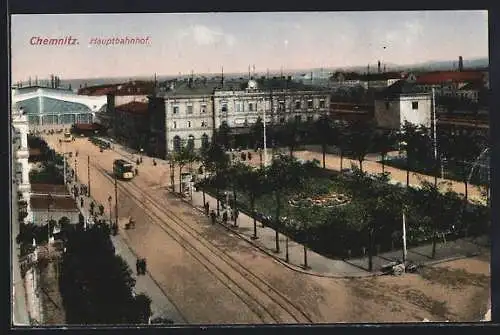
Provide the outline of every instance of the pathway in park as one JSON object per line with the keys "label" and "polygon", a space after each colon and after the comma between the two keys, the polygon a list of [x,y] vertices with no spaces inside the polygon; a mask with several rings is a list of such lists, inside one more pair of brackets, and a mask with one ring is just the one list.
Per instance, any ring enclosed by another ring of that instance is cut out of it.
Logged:
{"label": "pathway in park", "polygon": [[[136,281],[134,289],[134,294],[139,294],[144,293],[152,300],[151,304],[152,314],[151,319],[160,318],[172,320],[176,324],[182,324],[186,322],[177,309],[147,271],[145,275],[138,276],[135,270],[137,256],[127,244],[119,233],[115,236],[110,236],[115,249],[115,253],[121,256],[126,262],[132,271],[133,273],[133,277]],[[78,199],[77,204],[86,220],[90,215],[90,204],[92,199],[88,197],[84,197],[84,206],[80,207],[80,202]],[[107,212],[106,210],[104,219],[109,222]],[[99,204],[96,202],[95,208],[97,209]],[[69,189],[73,188],[73,184],[70,184]]]}
{"label": "pathway in park", "polygon": [[[261,223],[257,220],[257,233],[258,239],[253,239],[254,231],[253,218],[240,211],[236,228],[230,220],[226,226],[232,233],[254,245],[280,262],[296,270],[320,276],[335,277],[360,277],[373,275],[368,271],[368,257],[364,257],[348,259],[332,259],[308,249],[307,254],[308,269],[304,270],[304,246],[288,239],[288,263],[286,259],[286,243],[287,237],[281,234],[279,238],[280,244],[280,252],[276,253],[275,230],[269,227],[263,227]],[[480,239],[462,239],[455,241],[447,241],[442,239],[437,246],[436,258],[431,258],[432,250],[432,244],[408,249],[407,260],[422,264],[429,264],[477,255],[489,249],[487,242]],[[395,250],[391,252],[385,252],[373,257],[374,274],[378,272],[383,265],[402,258],[402,250]],[[186,198],[186,202],[203,212],[203,193],[194,191],[192,198]],[[215,198],[205,193],[205,201],[209,203],[210,209],[216,210],[217,203]]]}
{"label": "pathway in park", "polygon": [[[280,252],[276,253],[275,238],[275,231],[269,227],[263,227],[261,223],[257,221],[257,240],[252,239],[253,231],[253,219],[241,211],[238,220],[238,227],[233,227],[231,223],[226,226],[234,236],[238,236],[254,245],[283,264],[299,271],[321,276],[342,277],[359,277],[373,275],[368,272],[368,257],[349,259],[334,259],[328,258],[308,249],[307,258],[309,269],[304,269],[304,246],[289,239],[288,244],[288,263],[286,259],[286,236],[280,234]],[[489,248],[484,246],[487,242],[468,239],[463,239],[455,241],[447,241],[442,238],[437,247],[436,258],[431,259],[432,245],[426,245],[408,249],[407,259],[414,262],[429,264],[476,255]],[[396,250],[378,255],[373,258],[374,273],[378,272],[382,266],[394,260],[402,259],[402,250]],[[154,167],[150,162],[152,158],[145,158],[145,164],[140,166],[140,170],[149,175],[154,175],[156,171],[168,169],[168,161],[157,159],[158,166]],[[192,201],[189,196],[185,201],[203,213],[203,193],[194,191]],[[121,145],[115,145],[114,150],[130,160],[134,160],[139,156],[129,150],[125,150]],[[209,204],[211,209],[216,209],[216,199],[206,193],[205,197]],[[313,153],[312,157],[303,154],[303,152],[297,152],[298,159],[319,159]],[[327,168],[333,168],[336,155],[329,155],[334,157],[327,161]],[[164,187],[170,183],[165,172],[161,172]],[[252,154],[252,163],[258,164],[259,158],[258,154]],[[406,180],[406,173],[403,171],[404,183]],[[347,166],[347,159],[343,166]],[[176,190],[178,185],[176,180]]]}
{"label": "pathway in park", "polygon": [[[389,166],[386,165],[384,169],[389,172],[392,179],[405,185],[406,185],[406,171],[404,170]],[[371,157],[369,159],[363,162],[363,171],[370,173],[382,173],[382,164]],[[331,170],[340,171],[340,156],[333,154],[327,154],[325,158],[325,167]],[[298,151],[293,154],[299,159],[308,160],[317,159],[322,164],[322,152],[304,151]],[[434,177],[418,173],[412,172],[410,174],[410,186],[419,186],[422,179],[432,183],[434,182]],[[444,182],[449,183],[452,190],[460,194],[465,194],[465,186],[463,182],[459,182],[452,180],[438,178],[438,182]],[[479,201],[485,201],[478,187],[469,184],[468,189],[468,195],[469,199]],[[352,164],[359,167],[359,162],[344,158],[342,164],[343,168],[350,168]]]}

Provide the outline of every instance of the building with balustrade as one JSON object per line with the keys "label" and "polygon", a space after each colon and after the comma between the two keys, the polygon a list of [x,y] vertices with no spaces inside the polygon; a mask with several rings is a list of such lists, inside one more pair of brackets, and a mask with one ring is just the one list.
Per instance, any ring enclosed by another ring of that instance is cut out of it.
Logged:
{"label": "building with balustrade", "polygon": [[27,116],[30,129],[34,130],[43,129],[54,129],[69,128],[72,124],[79,123],[92,123],[96,113],[106,108],[106,96],[89,96],[79,95],[70,90],[31,86],[33,87],[12,88],[12,104],[14,108],[22,108]]}

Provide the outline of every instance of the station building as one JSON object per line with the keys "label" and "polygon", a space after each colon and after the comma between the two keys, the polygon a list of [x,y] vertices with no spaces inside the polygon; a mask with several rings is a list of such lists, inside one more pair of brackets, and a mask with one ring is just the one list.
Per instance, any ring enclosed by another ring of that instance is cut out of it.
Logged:
{"label": "station building", "polygon": [[79,95],[68,89],[53,88],[49,88],[37,86],[30,86],[32,87],[12,88],[12,106],[16,109],[22,108],[27,116],[30,130],[58,129],[67,128],[74,124],[83,123],[93,123],[96,113],[106,108],[106,96],[89,96]]}

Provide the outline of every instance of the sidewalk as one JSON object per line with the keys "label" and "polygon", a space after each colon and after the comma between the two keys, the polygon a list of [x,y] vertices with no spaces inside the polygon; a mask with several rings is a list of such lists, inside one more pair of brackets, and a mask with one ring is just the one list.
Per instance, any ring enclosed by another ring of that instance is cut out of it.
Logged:
{"label": "sidewalk", "polygon": [[[130,247],[126,243],[119,233],[115,236],[111,236],[111,240],[115,248],[115,253],[119,255],[125,260],[133,273],[132,276],[136,281],[134,289],[135,294],[145,293],[151,300],[151,308],[152,312],[151,319],[158,318],[158,317],[171,320],[176,324],[185,324],[186,321],[174,305],[169,299],[152,277],[148,271],[145,275],[137,276],[135,269],[136,261],[138,257]],[[77,204],[86,220],[90,215],[90,206],[91,198],[85,197],[83,209],[77,200]],[[109,222],[109,218],[105,214],[103,217]],[[72,188],[73,184],[68,187]],[[96,209],[98,205],[96,201]]]}
{"label": "sidewalk", "polygon": [[[261,223],[257,220],[257,240],[252,239],[253,233],[253,219],[241,211],[237,221],[239,227],[234,227],[229,220],[226,228],[293,270],[318,276],[327,277],[364,277],[378,275],[383,265],[402,258],[402,250],[396,250],[392,252],[386,252],[373,257],[373,272],[368,272],[368,257],[356,258],[346,260],[332,259],[321,255],[309,249],[307,251],[308,269],[304,269],[304,249],[302,245],[289,239],[288,243],[289,249],[289,262],[286,261],[285,243],[287,238],[282,234],[279,235],[280,247],[280,253],[275,253],[275,231],[269,227],[262,227]],[[431,244],[408,249],[407,260],[420,264],[432,264],[457,259],[474,256],[488,249],[488,247],[482,247],[472,241],[462,239],[455,241],[441,242],[437,244],[435,260],[431,258],[432,248]],[[188,196],[185,201],[204,213],[202,192],[193,192],[193,202]],[[216,202],[215,198],[206,193],[205,200],[210,204],[210,210],[216,210]]]}

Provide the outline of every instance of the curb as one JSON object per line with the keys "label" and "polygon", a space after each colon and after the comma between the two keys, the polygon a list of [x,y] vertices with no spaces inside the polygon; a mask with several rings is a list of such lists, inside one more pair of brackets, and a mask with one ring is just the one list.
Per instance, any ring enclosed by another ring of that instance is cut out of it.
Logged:
{"label": "curb", "polygon": [[435,260],[427,262],[422,262],[421,264],[425,266],[431,266],[439,264],[453,261],[463,259],[472,258],[480,255],[482,253],[476,252],[466,255],[454,256],[446,258],[439,260]]}
{"label": "curb", "polygon": [[[252,239],[243,234],[229,226],[224,225],[220,222],[217,223],[226,229],[226,230],[230,231],[246,242],[250,244],[258,249],[262,252],[271,257],[286,267],[293,271],[317,277],[324,278],[351,279],[360,278],[375,277],[379,276],[384,275],[382,272],[366,273],[365,274],[351,275],[346,274],[344,275],[325,274],[313,271],[304,270],[304,269],[298,266],[288,263],[284,260],[274,254],[266,248],[254,243]],[[176,195],[180,200],[199,212],[204,214],[203,210],[193,205],[188,201]]]}

